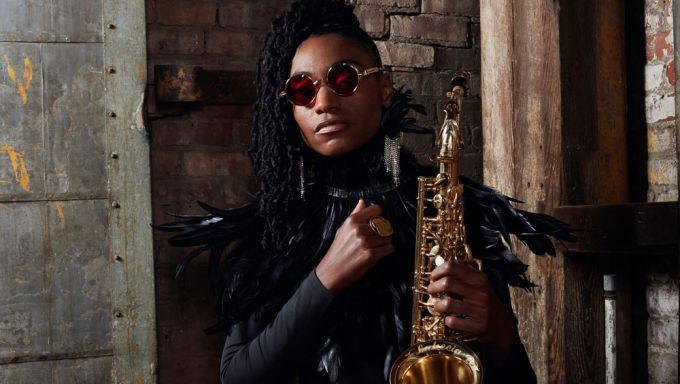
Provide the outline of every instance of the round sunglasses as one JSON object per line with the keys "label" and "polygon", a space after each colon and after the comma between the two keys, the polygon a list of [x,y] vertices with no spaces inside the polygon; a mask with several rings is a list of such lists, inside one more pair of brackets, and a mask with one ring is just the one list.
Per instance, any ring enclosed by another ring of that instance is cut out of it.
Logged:
{"label": "round sunglasses", "polygon": [[285,83],[284,90],[279,93],[279,97],[286,97],[293,104],[299,106],[308,106],[314,102],[319,89],[322,85],[326,85],[335,94],[342,97],[346,97],[355,93],[358,87],[360,80],[372,74],[382,71],[382,67],[373,67],[362,71],[356,66],[350,63],[345,62],[341,62],[332,65],[328,70],[325,80],[321,79],[315,81],[308,74],[296,74],[290,77]]}

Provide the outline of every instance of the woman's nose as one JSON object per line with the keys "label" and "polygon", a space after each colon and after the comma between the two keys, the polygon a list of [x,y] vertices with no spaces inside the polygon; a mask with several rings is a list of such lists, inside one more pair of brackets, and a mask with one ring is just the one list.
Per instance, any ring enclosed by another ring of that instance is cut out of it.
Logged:
{"label": "woman's nose", "polygon": [[336,110],[339,106],[339,97],[325,84],[321,84],[318,90],[315,101],[314,108],[317,114],[327,113],[330,111]]}

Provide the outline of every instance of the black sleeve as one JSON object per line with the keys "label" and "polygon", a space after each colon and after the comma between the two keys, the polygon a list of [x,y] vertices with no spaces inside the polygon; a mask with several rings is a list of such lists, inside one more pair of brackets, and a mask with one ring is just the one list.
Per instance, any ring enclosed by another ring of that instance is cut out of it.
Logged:
{"label": "black sleeve", "polygon": [[[240,383],[283,382],[288,377],[293,377],[303,362],[311,357],[322,340],[324,318],[335,295],[323,286],[313,270],[303,281],[295,293],[282,308],[273,321],[267,323],[252,316],[246,321],[235,324],[225,342],[222,355],[220,373],[221,383]],[[276,375],[277,380],[272,381],[272,375]]]}

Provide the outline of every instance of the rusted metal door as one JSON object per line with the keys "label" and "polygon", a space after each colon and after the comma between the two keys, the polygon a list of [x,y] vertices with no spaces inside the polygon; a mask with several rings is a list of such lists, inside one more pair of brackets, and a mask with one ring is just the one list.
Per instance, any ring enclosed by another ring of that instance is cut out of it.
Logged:
{"label": "rusted metal door", "polygon": [[155,381],[155,333],[153,267],[150,230],[148,143],[141,115],[146,74],[144,4],[143,0],[1,0],[0,11],[0,383],[138,383]]}

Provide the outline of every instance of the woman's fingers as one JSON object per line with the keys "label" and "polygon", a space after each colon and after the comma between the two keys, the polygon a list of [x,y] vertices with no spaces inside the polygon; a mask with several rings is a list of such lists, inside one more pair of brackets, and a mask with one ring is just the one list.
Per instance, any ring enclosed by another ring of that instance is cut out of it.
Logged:
{"label": "woman's fingers", "polygon": [[[368,223],[369,220],[374,217],[381,216],[383,212],[382,207],[376,204],[371,205],[366,208],[364,203],[364,208],[359,210],[355,209],[349,216],[350,221],[357,223]],[[360,200],[361,203],[364,200]],[[356,206],[359,207],[359,204]]]}
{"label": "woman's fingers", "polygon": [[446,316],[445,321],[445,325],[455,331],[464,332],[469,334],[472,336],[479,336],[485,332],[484,325],[479,322],[478,320],[469,318],[463,318],[455,316]]}
{"label": "woman's fingers", "polygon": [[487,314],[486,308],[471,304],[450,296],[448,296],[435,301],[434,309],[436,312],[456,315],[481,320],[485,319]]}
{"label": "woman's fingers", "polygon": [[458,263],[452,261],[448,261],[437,267],[432,271],[431,280],[435,281],[446,276],[452,276],[457,280],[473,286],[484,286],[487,282],[486,275],[481,271],[466,265]]}
{"label": "woman's fingers", "polygon": [[351,213],[352,214],[356,213],[366,208],[365,200],[361,199],[360,198],[357,204]]}

